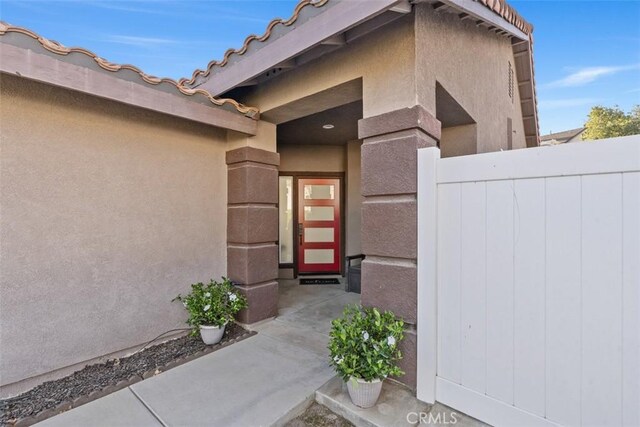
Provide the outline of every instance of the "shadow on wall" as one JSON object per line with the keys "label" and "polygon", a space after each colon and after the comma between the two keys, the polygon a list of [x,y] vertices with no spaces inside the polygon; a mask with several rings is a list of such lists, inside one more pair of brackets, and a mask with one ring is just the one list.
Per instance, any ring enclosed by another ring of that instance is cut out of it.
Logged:
{"label": "shadow on wall", "polygon": [[477,153],[477,125],[475,120],[471,116],[439,82],[436,82],[436,118],[442,123],[442,133],[439,146],[441,150],[441,157],[449,157],[473,154]]}

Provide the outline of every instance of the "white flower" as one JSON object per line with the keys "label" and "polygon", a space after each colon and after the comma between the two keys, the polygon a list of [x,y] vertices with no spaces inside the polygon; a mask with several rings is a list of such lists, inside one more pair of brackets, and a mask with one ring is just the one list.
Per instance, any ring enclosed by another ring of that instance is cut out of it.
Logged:
{"label": "white flower", "polygon": [[334,357],[334,361],[337,365],[338,364],[342,363],[343,359],[342,357],[336,356]]}
{"label": "white flower", "polygon": [[229,292],[228,294],[230,302],[231,300],[232,302],[237,300],[237,295],[233,293]]}
{"label": "white flower", "polygon": [[203,295],[207,298],[210,298],[211,297],[211,293],[208,292]]}
{"label": "white flower", "polygon": [[394,346],[396,343],[396,341],[394,337],[393,336],[389,336],[387,339],[387,344],[390,346]]}
{"label": "white flower", "polygon": [[364,341],[368,341],[369,337],[370,337],[368,332],[367,331],[363,331],[362,333]]}
{"label": "white flower", "polygon": [[212,307],[208,304],[204,307],[203,311],[204,309],[205,313],[207,311]]}
{"label": "white flower", "polygon": [[183,301],[183,305],[186,309],[187,305],[186,301]]}

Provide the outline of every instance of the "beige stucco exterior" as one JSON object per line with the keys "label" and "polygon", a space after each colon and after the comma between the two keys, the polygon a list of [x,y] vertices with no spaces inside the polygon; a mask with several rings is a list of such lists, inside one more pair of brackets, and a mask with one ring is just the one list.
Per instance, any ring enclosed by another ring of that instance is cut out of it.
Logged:
{"label": "beige stucco exterior", "polygon": [[438,13],[428,5],[419,3],[414,6],[414,12],[340,49],[258,85],[241,97],[242,102],[259,107],[267,116],[269,111],[347,82],[362,79],[363,117],[369,117],[419,104],[436,116],[436,82],[440,83],[472,117],[477,124],[475,140],[466,134],[469,128],[452,130],[443,136],[443,143],[454,144],[448,140],[452,134],[464,137],[457,147],[443,147],[443,155],[458,155],[507,149],[507,118],[511,117],[514,129],[512,144],[513,149],[526,147],[517,82],[513,79],[513,97],[509,97],[508,63],[515,64],[510,40],[475,24],[470,20],[462,21],[456,14]]}
{"label": "beige stucco exterior", "polygon": [[507,149],[507,117],[513,118],[513,148],[526,148],[517,82],[514,82],[514,99],[509,97],[508,63],[515,64],[510,40],[489,31],[485,28],[476,26],[473,20],[461,20],[456,14],[438,13],[426,4],[417,4],[415,8],[416,20],[416,60],[417,102],[430,111],[436,113],[436,81],[440,83],[465,109],[473,118],[477,124],[477,150],[471,152],[443,146],[446,141],[444,131],[442,141],[442,148],[456,154],[469,154]]}
{"label": "beige stucco exterior", "polygon": [[[240,278],[241,290],[267,309],[244,316],[247,324],[277,315],[277,178],[278,172],[344,172],[346,194],[345,243],[347,256],[364,252],[368,257],[363,270],[363,302],[394,309],[411,324],[405,346],[407,381],[411,386],[415,366],[416,214],[416,149],[441,143],[443,157],[507,149],[507,118],[513,122],[512,148],[526,147],[517,85],[509,98],[508,62],[514,63],[510,40],[451,14],[435,12],[429,5],[417,3],[408,14],[328,54],[243,91],[239,101],[259,108],[266,118],[277,109],[281,118],[289,104],[355,81],[359,92],[345,97],[344,104],[361,99],[369,134],[344,145],[277,145],[277,125],[263,119],[253,137],[5,75],[1,80],[0,247],[0,375],[3,394],[18,382],[131,348],[169,329],[184,326],[184,310],[169,301],[191,283],[227,275]],[[436,82],[443,86],[476,123],[441,129],[437,121]],[[417,120],[428,116],[428,125]]]}
{"label": "beige stucco exterior", "polygon": [[415,45],[413,15],[408,15],[332,53],[283,74],[279,77],[261,84],[242,98],[243,102],[260,107],[261,112],[268,112],[275,108],[353,80],[362,78],[363,113],[365,117],[382,113],[391,110],[415,105]]}
{"label": "beige stucco exterior", "polygon": [[10,76],[1,75],[1,107],[0,234],[2,239],[0,266],[0,376],[4,391],[9,384],[140,344],[171,328],[184,327],[185,314],[181,305],[170,301],[177,293],[187,291],[190,283],[221,277],[226,272],[226,131]]}
{"label": "beige stucco exterior", "polygon": [[313,145],[279,144],[278,151],[280,155],[280,172],[344,172],[346,169],[346,155],[345,146],[335,145]]}

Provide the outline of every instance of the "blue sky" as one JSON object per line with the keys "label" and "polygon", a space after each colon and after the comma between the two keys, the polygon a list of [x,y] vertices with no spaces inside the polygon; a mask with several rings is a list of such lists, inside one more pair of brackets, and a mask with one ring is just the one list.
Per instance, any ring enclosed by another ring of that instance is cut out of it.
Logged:
{"label": "blue sky", "polygon": [[[139,0],[135,1],[115,0],[0,0],[0,19],[15,25],[24,26],[68,46],[81,46],[89,49],[112,62],[134,64],[150,74],[176,78],[189,76],[194,69],[204,67],[210,59],[220,59],[227,48],[240,46],[247,34],[262,34],[268,21],[275,17],[288,17],[298,0],[256,1]],[[598,104],[608,106],[617,105],[626,110],[640,103],[640,1],[588,0],[553,1],[549,0],[512,0],[511,4],[535,27],[534,54],[541,133],[555,132],[581,126],[591,106]]]}

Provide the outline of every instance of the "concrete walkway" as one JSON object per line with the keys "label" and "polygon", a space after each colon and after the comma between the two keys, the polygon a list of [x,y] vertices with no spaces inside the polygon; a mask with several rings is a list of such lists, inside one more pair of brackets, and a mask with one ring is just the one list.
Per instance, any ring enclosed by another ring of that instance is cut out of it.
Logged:
{"label": "concrete walkway", "polygon": [[345,294],[343,285],[299,286],[296,281],[281,281],[280,316],[276,319],[259,326],[257,335],[138,383],[130,387],[42,422],[38,426],[136,426],[269,426],[287,421],[286,416],[312,399],[316,390],[335,375],[327,363],[328,352],[326,348],[331,319],[340,315],[345,305],[359,302],[359,294]]}

